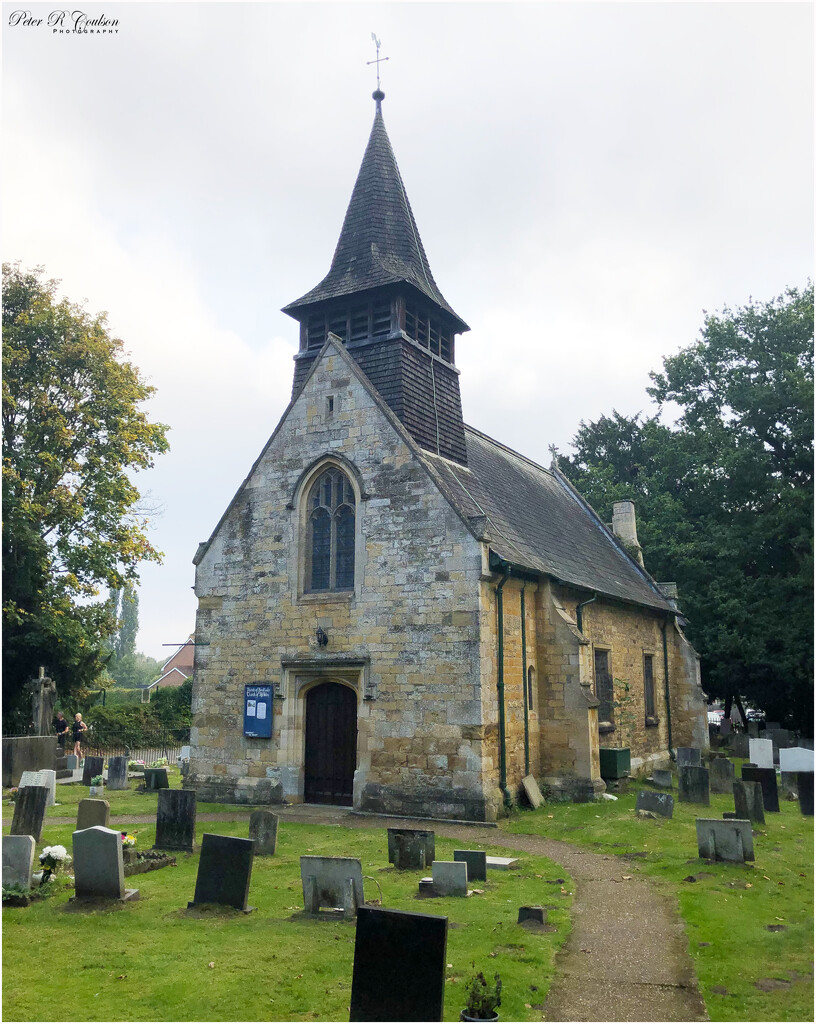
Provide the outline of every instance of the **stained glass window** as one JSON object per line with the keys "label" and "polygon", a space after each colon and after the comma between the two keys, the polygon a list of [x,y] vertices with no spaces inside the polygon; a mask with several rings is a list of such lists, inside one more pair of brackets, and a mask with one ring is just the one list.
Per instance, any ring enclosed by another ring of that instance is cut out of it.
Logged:
{"label": "stained glass window", "polygon": [[351,590],[354,586],[355,518],[355,496],[350,481],[339,469],[333,467],[324,471],[313,484],[308,497],[309,520],[307,566],[308,589],[312,591]]}

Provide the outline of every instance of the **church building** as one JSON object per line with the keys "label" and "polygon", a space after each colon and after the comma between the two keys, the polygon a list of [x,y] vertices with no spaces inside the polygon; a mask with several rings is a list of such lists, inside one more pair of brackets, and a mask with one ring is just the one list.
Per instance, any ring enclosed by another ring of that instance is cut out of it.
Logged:
{"label": "church building", "polygon": [[631,502],[619,502],[608,528],[557,469],[546,469],[463,422],[455,347],[468,326],[443,296],[432,275],[383,120],[379,88],[373,126],[328,275],[284,310],[300,325],[292,398],[278,425],[210,537],[195,553],[197,610],[191,750],[185,782],[201,799],[245,803],[315,802],[389,814],[492,821],[519,798],[522,777],[530,775],[551,792],[585,800],[604,790],[600,758],[630,758],[632,774],[668,765],[676,746],[708,746],[698,657],[685,637],[672,585],[656,583],[643,568]]}

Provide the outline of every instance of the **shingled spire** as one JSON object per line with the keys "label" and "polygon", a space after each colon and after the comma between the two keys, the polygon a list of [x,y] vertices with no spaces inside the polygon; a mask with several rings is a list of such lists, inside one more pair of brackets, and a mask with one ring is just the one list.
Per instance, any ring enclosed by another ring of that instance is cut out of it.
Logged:
{"label": "shingled spire", "polygon": [[298,389],[330,331],[339,336],[393,411],[423,447],[460,462],[465,462],[465,448],[454,346],[455,335],[469,329],[444,298],[434,280],[382,117],[382,91],[375,91],[376,111],[372,129],[328,274],[316,287],[282,309],[301,323],[300,350],[296,358],[294,389]]}

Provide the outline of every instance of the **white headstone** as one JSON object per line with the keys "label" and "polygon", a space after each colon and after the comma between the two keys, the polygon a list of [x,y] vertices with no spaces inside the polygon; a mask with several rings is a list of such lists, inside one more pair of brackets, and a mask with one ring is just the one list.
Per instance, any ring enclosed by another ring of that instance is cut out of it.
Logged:
{"label": "white headstone", "polygon": [[190,753],[191,749],[190,745],[183,745],[179,756],[179,760],[188,760],[190,757]]}
{"label": "white headstone", "polygon": [[792,748],[780,748],[779,752],[780,768],[783,773],[803,772],[814,772],[814,754],[813,750],[801,747],[794,747]]}
{"label": "white headstone", "polygon": [[55,804],[56,782],[56,770],[41,770],[39,771],[26,771],[22,772],[18,788],[21,789],[27,786],[38,786],[45,787],[49,792],[46,806],[52,806]]}
{"label": "white headstone", "polygon": [[78,899],[121,899],[125,896],[121,833],[103,826],[95,826],[73,833],[73,861],[76,895]]}
{"label": "white headstone", "polygon": [[749,738],[749,760],[758,767],[763,768],[774,768],[773,751],[773,744],[771,740]]}
{"label": "white headstone", "polygon": [[2,837],[2,886],[19,886],[26,889],[30,888],[35,849],[35,840],[33,836],[11,835]]}

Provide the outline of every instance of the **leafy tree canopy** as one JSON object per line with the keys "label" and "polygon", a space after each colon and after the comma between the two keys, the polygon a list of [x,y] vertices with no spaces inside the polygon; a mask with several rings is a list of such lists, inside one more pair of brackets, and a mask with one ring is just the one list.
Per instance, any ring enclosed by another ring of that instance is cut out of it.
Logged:
{"label": "leafy tree canopy", "polygon": [[[573,443],[577,454],[561,462],[563,470],[607,521],[614,501],[627,498],[637,501],[639,538],[648,570],[658,579],[677,581],[689,632],[701,656],[703,683],[710,696],[740,695],[773,717],[812,730],[813,704],[813,534],[813,286],[802,290],[792,289],[770,302],[750,302],[744,308],[706,315],[699,341],[664,361],[662,372],[653,374],[649,394],[659,406],[651,415],[623,416],[616,412],[588,424],[582,422]],[[662,420],[671,409],[679,410],[677,421],[667,426]]]}
{"label": "leafy tree canopy", "polygon": [[167,449],[165,425],[150,423],[140,406],[154,391],[124,357],[121,341],[109,335],[104,314],[92,316],[83,307],[56,297],[57,282],[45,280],[41,269],[22,271],[18,265],[3,265],[3,381],[2,390],[4,514],[3,529],[4,717],[13,711],[22,686],[42,664],[56,680],[62,697],[93,682],[108,657],[104,643],[116,626],[109,604],[95,600],[101,585],[115,590],[134,577],[139,561],[161,557],[145,537],[146,518],[139,510],[140,495],[129,474],[151,466],[155,455]]}

